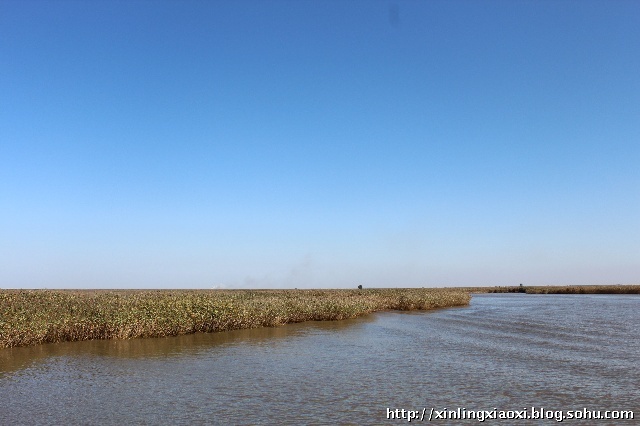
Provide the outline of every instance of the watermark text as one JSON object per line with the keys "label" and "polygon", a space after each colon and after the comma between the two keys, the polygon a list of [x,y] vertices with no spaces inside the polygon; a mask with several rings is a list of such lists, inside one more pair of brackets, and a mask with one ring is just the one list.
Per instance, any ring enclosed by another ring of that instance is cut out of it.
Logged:
{"label": "watermark text", "polygon": [[424,407],[416,410],[386,408],[386,418],[391,420],[418,421],[461,420],[476,420],[481,423],[490,420],[552,420],[559,422],[574,420],[629,420],[634,419],[634,412],[630,410],[597,410],[585,408],[574,410],[557,410],[540,407],[531,407],[518,410],[501,410],[494,408],[487,410],[471,410],[459,407],[455,409],[444,408],[440,409]]}

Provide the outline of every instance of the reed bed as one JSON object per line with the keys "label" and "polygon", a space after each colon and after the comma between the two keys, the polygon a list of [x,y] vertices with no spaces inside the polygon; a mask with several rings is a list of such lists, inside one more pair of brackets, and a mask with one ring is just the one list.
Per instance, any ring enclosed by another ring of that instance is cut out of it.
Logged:
{"label": "reed bed", "polygon": [[467,292],[451,289],[419,289],[316,290],[161,290],[153,291],[131,290],[116,291],[30,290],[0,290],[0,348],[34,345],[45,343],[99,339],[124,339],[171,336],[200,332],[214,332],[250,328],[279,326],[283,324],[315,320],[340,320],[385,310],[422,310],[467,305],[471,297]]}
{"label": "reed bed", "polygon": [[516,293],[539,294],[640,294],[640,285],[582,285],[578,286],[508,286],[486,287],[475,287],[461,288],[461,290],[468,291],[472,293]]}

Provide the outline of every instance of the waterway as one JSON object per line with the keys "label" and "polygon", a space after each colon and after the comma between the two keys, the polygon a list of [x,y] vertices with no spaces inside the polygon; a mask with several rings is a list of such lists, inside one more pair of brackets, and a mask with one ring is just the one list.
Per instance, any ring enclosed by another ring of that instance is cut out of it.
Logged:
{"label": "waterway", "polygon": [[[168,424],[407,424],[407,419],[389,419],[389,414],[407,416],[410,409],[427,418],[445,410],[531,411],[531,406],[549,412],[575,410],[634,410],[635,421],[601,420],[596,424],[632,424],[640,419],[640,295],[558,295],[488,294],[474,296],[470,306],[425,312],[385,312],[347,321],[302,323],[273,328],[141,340],[73,342],[0,350],[0,424]],[[434,424],[461,424],[458,420],[432,419]],[[538,422],[513,420],[498,423],[512,424],[533,424]],[[572,420],[569,424],[594,424],[593,420]],[[476,419],[462,424],[481,424]]]}

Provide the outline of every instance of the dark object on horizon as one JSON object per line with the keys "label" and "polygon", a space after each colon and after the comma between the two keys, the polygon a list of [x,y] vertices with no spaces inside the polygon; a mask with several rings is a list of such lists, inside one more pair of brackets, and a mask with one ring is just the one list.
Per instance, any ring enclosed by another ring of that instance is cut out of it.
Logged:
{"label": "dark object on horizon", "polygon": [[490,292],[497,293],[527,293],[527,289],[523,286],[523,283],[518,286],[498,287],[494,290]]}
{"label": "dark object on horizon", "polygon": [[358,289],[361,290],[362,290],[363,286],[362,285],[358,285]]}

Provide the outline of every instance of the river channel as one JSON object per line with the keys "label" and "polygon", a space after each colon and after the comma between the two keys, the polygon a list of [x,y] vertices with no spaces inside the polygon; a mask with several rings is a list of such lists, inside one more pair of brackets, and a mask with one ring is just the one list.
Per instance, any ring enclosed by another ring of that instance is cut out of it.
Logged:
{"label": "river channel", "polygon": [[[633,410],[636,420],[566,420],[570,424],[634,424],[640,417],[640,295],[559,295],[487,294],[474,296],[470,306],[424,312],[383,312],[352,320],[293,324],[281,327],[141,340],[73,342],[0,350],[0,424],[111,424],[406,424],[407,420],[387,417],[408,415],[408,409],[427,416],[446,410],[484,410],[492,412],[540,409],[544,411]],[[482,424],[476,420],[464,421],[432,419],[434,424]],[[508,420],[503,424],[531,424],[535,422]],[[544,423],[558,423],[555,418]]]}

